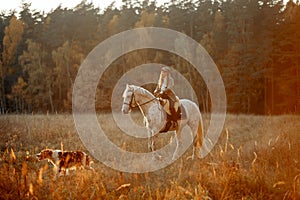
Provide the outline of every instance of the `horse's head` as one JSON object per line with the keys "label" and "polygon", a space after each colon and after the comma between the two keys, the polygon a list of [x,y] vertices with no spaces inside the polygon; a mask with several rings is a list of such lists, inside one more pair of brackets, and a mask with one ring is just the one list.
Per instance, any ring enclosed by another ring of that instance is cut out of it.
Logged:
{"label": "horse's head", "polygon": [[133,102],[131,101],[133,101],[134,89],[133,87],[127,84],[123,94],[123,101],[122,110],[123,114],[128,114],[131,110]]}

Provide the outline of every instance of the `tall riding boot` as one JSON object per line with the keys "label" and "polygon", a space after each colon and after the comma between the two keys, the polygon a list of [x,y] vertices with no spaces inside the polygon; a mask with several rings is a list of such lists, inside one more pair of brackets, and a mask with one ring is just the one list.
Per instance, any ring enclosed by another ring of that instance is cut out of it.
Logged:
{"label": "tall riding boot", "polygon": [[167,121],[165,126],[162,130],[158,131],[161,133],[168,132],[172,125],[172,121],[168,120]]}
{"label": "tall riding boot", "polygon": [[174,107],[174,102],[172,101],[170,101],[170,108],[169,108],[171,112],[171,117],[170,115],[171,119],[170,119],[172,123],[173,124],[175,125],[173,126],[177,126],[178,124],[177,125],[178,115]]}

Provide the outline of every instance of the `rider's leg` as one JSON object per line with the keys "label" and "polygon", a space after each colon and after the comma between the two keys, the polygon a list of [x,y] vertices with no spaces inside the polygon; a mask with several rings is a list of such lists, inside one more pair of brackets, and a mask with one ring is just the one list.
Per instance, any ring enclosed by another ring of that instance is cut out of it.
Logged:
{"label": "rider's leg", "polygon": [[176,111],[175,104],[177,102],[175,102],[171,100],[169,100],[169,108],[171,112],[171,118],[175,123],[179,118],[180,120],[180,114],[181,114],[178,106],[177,110]]}

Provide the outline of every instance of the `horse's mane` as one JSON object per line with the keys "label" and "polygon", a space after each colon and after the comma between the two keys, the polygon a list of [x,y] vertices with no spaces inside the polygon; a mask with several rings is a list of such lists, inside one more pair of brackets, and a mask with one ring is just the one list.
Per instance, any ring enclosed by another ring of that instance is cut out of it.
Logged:
{"label": "horse's mane", "polygon": [[133,85],[130,86],[134,89],[134,91],[139,93],[143,96],[147,98],[155,98],[155,97],[151,92],[144,88],[139,86]]}

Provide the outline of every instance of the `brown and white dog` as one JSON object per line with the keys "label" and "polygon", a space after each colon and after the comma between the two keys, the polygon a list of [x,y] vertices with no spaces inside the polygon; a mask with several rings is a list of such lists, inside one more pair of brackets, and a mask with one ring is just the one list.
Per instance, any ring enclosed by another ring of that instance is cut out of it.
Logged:
{"label": "brown and white dog", "polygon": [[89,155],[81,151],[65,151],[59,150],[45,149],[36,155],[39,161],[44,160],[48,160],[48,162],[52,163],[56,168],[56,175],[61,175],[62,173],[66,175],[68,174],[68,170],[75,169],[79,169],[86,168],[84,169],[94,170],[90,165],[92,162]]}

